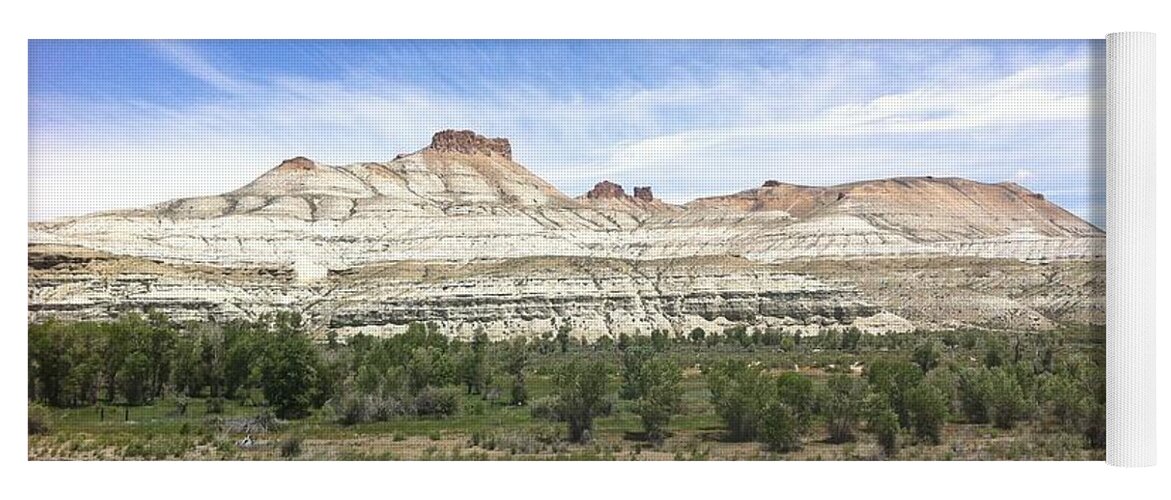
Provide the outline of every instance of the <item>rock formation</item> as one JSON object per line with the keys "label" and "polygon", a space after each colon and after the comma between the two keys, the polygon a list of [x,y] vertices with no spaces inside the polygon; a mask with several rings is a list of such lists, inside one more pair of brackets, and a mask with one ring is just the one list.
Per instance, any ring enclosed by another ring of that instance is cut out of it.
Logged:
{"label": "rock formation", "polygon": [[603,180],[595,185],[592,189],[585,194],[585,197],[589,199],[620,199],[627,196],[622,186],[607,180]]}
{"label": "rock formation", "polygon": [[[1099,322],[1105,281],[1095,274],[1104,254],[1105,233],[1026,189],[1013,183],[985,184],[962,179],[898,178],[814,188],[770,181],[758,188],[674,206],[655,199],[649,187],[636,187],[632,197],[620,185],[604,180],[579,198],[571,198],[512,160],[509,140],[450,130],[436,133],[429,146],[387,162],[329,166],[301,157],[286,160],[247,185],[223,195],[180,199],[141,209],[108,212],[29,224],[30,317],[95,317],[154,307],[182,317],[246,317],[272,308],[301,308],[323,329],[393,331],[412,320],[435,320],[460,333],[481,325],[500,334],[536,331],[566,320],[588,336],[618,330],[682,329],[742,322],[764,327],[805,329],[856,324],[877,332],[948,323],[1048,328],[1062,321]],[[939,276],[948,276],[918,297],[913,291]]]}
{"label": "rock formation", "polygon": [[511,146],[507,138],[495,138],[491,139],[481,136],[470,130],[445,130],[435,134],[428,148],[437,152],[461,153],[466,154],[481,154],[490,155],[497,154],[507,159],[512,159]]}

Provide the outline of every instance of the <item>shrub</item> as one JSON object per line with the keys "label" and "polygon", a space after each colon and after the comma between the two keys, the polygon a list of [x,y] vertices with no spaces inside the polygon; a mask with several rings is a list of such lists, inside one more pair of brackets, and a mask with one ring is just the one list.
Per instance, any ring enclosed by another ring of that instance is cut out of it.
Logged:
{"label": "shrub", "polygon": [[812,382],[807,376],[793,372],[786,372],[779,376],[776,383],[777,397],[780,403],[790,407],[794,416],[798,419],[799,429],[803,432],[811,422],[815,401]]}
{"label": "shrub", "polygon": [[512,384],[510,394],[510,405],[523,405],[527,403],[529,397],[526,385],[525,371],[529,362],[529,351],[527,339],[523,337],[516,337],[509,344],[503,354],[503,361],[504,369],[512,378]]}
{"label": "shrub", "polygon": [[190,400],[187,396],[183,395],[178,396],[174,397],[172,402],[174,406],[174,415],[179,416],[185,416],[190,405]]}
{"label": "shrub", "polygon": [[918,345],[914,350],[912,354],[912,359],[920,368],[924,373],[929,372],[938,365],[939,361],[940,353],[935,342],[928,340]]}
{"label": "shrub", "polygon": [[652,353],[649,349],[641,348],[629,348],[622,354],[622,383],[619,390],[619,397],[623,399],[635,400],[641,397],[650,381],[643,375],[644,365],[652,359]]}
{"label": "shrub", "polygon": [[395,397],[365,396],[354,394],[348,394],[337,400],[334,400],[333,410],[339,424],[350,425],[361,423],[388,421],[395,417],[411,414],[414,410]]}
{"label": "shrub", "polygon": [[960,405],[961,410],[970,423],[988,423],[990,416],[988,405],[991,396],[988,373],[986,368],[964,370],[960,375],[958,384]]}
{"label": "shrub", "polygon": [[1046,380],[1044,387],[1045,398],[1050,402],[1052,415],[1060,425],[1067,427],[1074,427],[1088,410],[1088,395],[1081,390],[1072,378],[1062,375],[1055,375]]}
{"label": "shrub", "polygon": [[334,410],[340,425],[353,425],[370,421],[370,417],[367,406],[365,397],[349,394],[336,401]]}
{"label": "shrub", "polygon": [[50,421],[51,417],[50,411],[42,405],[31,402],[28,406],[28,435],[47,434],[51,429]]}
{"label": "shrub", "polygon": [[907,396],[907,405],[912,427],[917,438],[928,441],[933,444],[939,444],[941,439],[941,431],[948,414],[948,402],[945,396],[935,387],[928,385],[919,385],[910,391]]}
{"label": "shrub", "polygon": [[666,428],[673,414],[678,412],[682,395],[679,385],[682,380],[682,373],[679,367],[671,361],[655,358],[642,364],[639,383],[641,395],[635,404],[634,411],[641,418],[647,438],[653,441],[659,441],[666,437]]}
{"label": "shrub", "polygon": [[786,452],[800,449],[802,436],[804,431],[800,416],[793,406],[783,403],[774,403],[765,410],[761,418],[759,434],[765,444],[775,451]]}
{"label": "shrub", "polygon": [[1106,412],[1105,405],[1096,402],[1091,404],[1087,413],[1083,416],[1082,423],[1082,432],[1089,446],[1096,449],[1106,449]]}
{"label": "shrub", "polygon": [[983,360],[986,367],[991,368],[999,367],[1007,362],[1008,350],[1007,346],[1001,341],[997,339],[988,339],[984,347],[985,351]]}
{"label": "shrub", "polygon": [[530,415],[535,419],[547,420],[556,422],[563,421],[558,411],[559,399],[555,396],[546,396],[532,400],[529,404]]}
{"label": "shrub", "polygon": [[420,391],[415,398],[413,404],[415,413],[420,416],[450,416],[454,415],[458,412],[459,408],[460,395],[458,390],[448,388],[442,389],[432,387],[428,387]]}
{"label": "shrub", "polygon": [[514,379],[510,394],[510,404],[519,406],[527,404],[528,400],[528,394],[525,380],[522,376]]}
{"label": "shrub", "polygon": [[701,327],[696,327],[688,334],[688,338],[692,343],[697,344],[703,344],[705,339],[706,333]]}
{"label": "shrub", "polygon": [[880,359],[873,362],[867,367],[867,377],[869,382],[874,390],[886,396],[892,409],[898,414],[901,427],[909,427],[911,418],[908,403],[908,394],[923,380],[923,373],[917,365],[904,361],[893,361]]}
{"label": "shrub", "polygon": [[301,455],[302,451],[302,438],[297,436],[290,436],[281,441],[279,445],[279,452],[281,457],[286,458],[292,458]]}
{"label": "shrub", "polygon": [[224,410],[225,404],[225,399],[222,397],[211,397],[206,402],[206,414],[222,414]]}
{"label": "shrub", "polygon": [[717,414],[724,422],[728,429],[730,439],[740,441],[755,439],[764,411],[776,396],[775,386],[769,382],[759,368],[749,366],[742,362],[728,360],[716,364],[708,368],[706,375],[711,393],[711,401]]}
{"label": "shrub", "polygon": [[587,442],[593,427],[593,419],[602,413],[605,407],[609,405],[606,396],[609,391],[609,369],[603,362],[583,362],[575,359],[562,367],[553,377],[558,397],[558,413],[567,421],[570,441]]}
{"label": "shrub", "polygon": [[875,434],[878,442],[883,451],[884,455],[888,458],[893,458],[898,455],[899,447],[898,439],[899,429],[898,417],[890,408],[877,413],[873,419],[870,426],[871,431]]}
{"label": "shrub", "polygon": [[405,368],[408,387],[412,394],[417,394],[427,387],[441,387],[447,385],[455,380],[456,367],[448,356],[442,349],[432,346],[414,348],[410,353]]}
{"label": "shrub", "polygon": [[844,443],[855,440],[854,431],[862,409],[865,388],[862,383],[846,375],[835,375],[829,379],[821,404],[821,412],[825,419],[830,443]]}
{"label": "shrub", "polygon": [[1027,404],[1022,389],[1015,376],[1002,369],[998,368],[989,371],[988,394],[990,400],[988,406],[991,411],[992,421],[997,428],[1008,429],[1013,427],[1017,419],[1021,417],[1027,408]]}

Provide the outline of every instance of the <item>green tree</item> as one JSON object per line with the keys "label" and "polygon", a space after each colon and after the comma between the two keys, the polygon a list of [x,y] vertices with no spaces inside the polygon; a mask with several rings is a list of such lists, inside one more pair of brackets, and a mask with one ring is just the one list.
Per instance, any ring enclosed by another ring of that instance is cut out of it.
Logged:
{"label": "green tree", "polygon": [[567,322],[559,327],[556,337],[556,341],[562,353],[568,353],[571,338],[570,335],[572,328]]}
{"label": "green tree", "polygon": [[254,377],[254,364],[259,355],[263,350],[264,344],[261,338],[262,332],[258,326],[244,322],[234,322],[224,327],[224,358],[221,370],[223,374],[223,395],[228,398],[236,398],[240,390],[248,387],[253,384]]}
{"label": "green tree", "polygon": [[39,399],[53,406],[65,406],[70,398],[66,388],[66,381],[72,368],[72,358],[69,352],[69,342],[65,328],[61,327],[55,321],[44,324],[30,326],[28,335],[29,367],[29,378],[34,382],[30,389],[29,399]]}
{"label": "green tree", "polygon": [[636,385],[640,387],[639,394],[634,406],[634,413],[640,417],[647,438],[653,441],[660,441],[668,435],[666,429],[672,416],[680,410],[682,393],[680,386],[682,379],[682,372],[679,366],[666,359],[655,357],[644,362],[639,371],[639,380]]}
{"label": "green tree", "polygon": [[801,422],[802,418],[793,406],[784,403],[776,402],[765,408],[761,417],[759,436],[765,444],[775,451],[786,452],[800,449],[802,445],[802,436],[804,432],[804,426]]}
{"label": "green tree", "polygon": [[883,451],[884,455],[888,458],[893,458],[898,455],[899,448],[898,435],[900,430],[898,416],[893,410],[887,408],[880,411],[874,416],[870,425],[870,429],[876,436],[878,442]]}
{"label": "green tree", "polygon": [[862,412],[866,388],[863,381],[859,381],[847,375],[839,374],[833,376],[828,380],[820,408],[825,420],[830,442],[835,443],[844,443],[855,440],[855,430]]}
{"label": "green tree", "polygon": [[841,341],[841,349],[848,351],[856,351],[863,335],[860,329],[856,327],[850,327],[844,331]]}
{"label": "green tree", "polygon": [[997,428],[1008,429],[1012,428],[1017,420],[1022,417],[1028,407],[1025,399],[1023,390],[1014,375],[1001,368],[996,368],[989,372],[988,390],[989,402],[987,406],[990,410],[993,423]]}
{"label": "green tree", "polygon": [[486,334],[481,332],[475,336],[471,345],[461,356],[458,369],[461,382],[466,386],[468,394],[479,394],[483,393],[490,377],[485,353],[489,341]]}
{"label": "green tree", "polygon": [[738,325],[724,330],[723,335],[728,343],[733,343],[742,347],[746,347],[751,345],[751,339],[747,332],[747,327],[743,325]]}
{"label": "green tree", "polygon": [[705,339],[706,333],[703,328],[699,327],[695,327],[688,335],[688,337],[691,342],[698,345],[702,345]]}
{"label": "green tree", "polygon": [[1008,349],[1004,342],[999,339],[993,338],[988,338],[985,343],[984,364],[987,368],[994,368],[1006,364],[1008,355]]}
{"label": "green tree", "polygon": [[134,406],[144,404],[150,395],[149,388],[152,365],[148,356],[144,352],[134,351],[128,355],[118,376],[118,383],[119,389],[127,404]]}
{"label": "green tree", "polygon": [[867,377],[872,389],[886,396],[892,408],[899,417],[900,425],[905,428],[910,426],[911,415],[908,405],[908,395],[912,389],[919,385],[923,378],[923,373],[918,366],[909,362],[880,359],[872,362],[867,369]]}
{"label": "green tree", "polygon": [[765,377],[759,367],[751,366],[739,361],[725,360],[708,367],[705,374],[716,414],[724,421],[731,439],[739,441],[750,440],[756,438],[764,411],[776,398],[775,385]]}
{"label": "green tree", "polygon": [[799,421],[799,427],[803,432],[809,425],[813,415],[816,399],[811,378],[795,372],[785,372],[778,377],[776,385],[777,391],[777,398],[780,403],[788,406],[793,410],[793,414]]}
{"label": "green tree", "polygon": [[529,362],[529,358],[528,347],[526,339],[522,337],[516,337],[509,346],[505,358],[505,371],[512,377],[511,404],[516,405],[523,405],[527,403],[528,399],[528,395],[525,372]]}
{"label": "green tree", "polygon": [[668,349],[670,341],[667,331],[658,329],[656,329],[651,331],[650,338],[652,347],[655,352],[664,352]]}
{"label": "green tree", "polygon": [[1056,374],[1047,378],[1044,384],[1044,394],[1050,406],[1053,417],[1061,426],[1069,428],[1075,427],[1083,414],[1087,411],[1088,403],[1088,395],[1079,386],[1076,380],[1066,374]]}
{"label": "green tree", "polygon": [[202,363],[202,348],[193,337],[188,336],[180,339],[176,344],[174,351],[172,382],[176,390],[190,397],[198,397],[204,387]]}
{"label": "green tree", "polygon": [[622,381],[619,391],[619,396],[623,399],[635,400],[640,398],[644,394],[650,379],[644,375],[644,367],[653,357],[653,352],[647,348],[635,347],[622,352]]}
{"label": "green tree", "polygon": [[148,363],[148,380],[147,384],[148,397],[152,399],[162,396],[166,385],[170,380],[172,353],[178,334],[177,326],[161,313],[151,311],[147,319],[148,325],[146,329],[147,335],[141,348],[147,357]]}
{"label": "green tree", "polygon": [[977,369],[967,369],[961,372],[959,376],[958,388],[960,408],[970,423],[989,423],[991,413],[988,406],[991,399],[991,389],[988,369],[982,367]]}
{"label": "green tree", "polygon": [[307,414],[313,400],[319,361],[308,336],[295,332],[277,332],[269,336],[267,345],[259,362],[259,382],[266,400],[272,405],[277,416],[283,418],[301,418]]}
{"label": "green tree", "polygon": [[713,348],[721,344],[723,340],[720,335],[714,332],[706,336],[705,341],[705,345],[709,348]]}
{"label": "green tree", "polygon": [[616,346],[620,351],[624,351],[629,348],[632,344],[632,338],[627,333],[623,332],[619,334]]}
{"label": "green tree", "polygon": [[763,442],[775,451],[787,452],[801,448],[803,437],[811,424],[814,406],[816,402],[812,382],[808,377],[794,372],[786,372],[777,377],[775,385],[775,396],[769,397],[760,414],[758,433]]}
{"label": "green tree", "polygon": [[594,418],[600,414],[608,403],[605,399],[610,390],[609,369],[603,362],[590,362],[574,359],[557,370],[553,380],[558,401],[558,414],[567,421],[570,441],[585,442],[589,440],[593,427]]}
{"label": "green tree", "polygon": [[911,426],[917,438],[935,444],[940,444],[942,428],[948,415],[948,402],[946,396],[934,386],[923,384],[911,389],[907,394],[907,405],[909,413]]}
{"label": "green tree", "polygon": [[408,381],[408,388],[412,394],[417,394],[426,387],[442,387],[452,382],[455,369],[444,352],[439,348],[432,346],[416,347],[411,351],[406,366],[406,370]]}
{"label": "green tree", "polygon": [[920,368],[925,373],[929,372],[939,364],[940,352],[935,342],[928,340],[919,344],[914,350],[912,354],[912,359]]}

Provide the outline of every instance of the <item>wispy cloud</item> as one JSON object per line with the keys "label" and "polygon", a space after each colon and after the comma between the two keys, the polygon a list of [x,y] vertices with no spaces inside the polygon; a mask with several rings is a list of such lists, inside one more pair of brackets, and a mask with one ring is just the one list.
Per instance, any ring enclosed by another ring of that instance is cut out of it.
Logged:
{"label": "wispy cloud", "polygon": [[173,41],[157,41],[151,43],[152,47],[160,53],[166,61],[193,77],[219,90],[236,95],[241,95],[262,90],[227,74],[217,68],[201,54],[181,42]]}

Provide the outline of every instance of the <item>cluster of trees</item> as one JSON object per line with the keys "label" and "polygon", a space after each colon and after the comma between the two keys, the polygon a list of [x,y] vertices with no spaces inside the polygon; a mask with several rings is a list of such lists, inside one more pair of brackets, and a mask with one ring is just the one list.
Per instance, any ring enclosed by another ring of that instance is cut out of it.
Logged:
{"label": "cluster of trees", "polygon": [[[614,371],[611,365],[603,361],[592,361],[575,358],[557,368],[553,374],[554,393],[551,398],[537,401],[532,408],[534,416],[566,422],[568,439],[575,442],[590,442],[595,419],[612,413],[616,403],[612,400]],[[630,401],[631,411],[641,419],[645,438],[650,441],[660,442],[669,435],[668,428],[671,418],[681,411],[683,370],[676,364],[650,348],[631,348],[623,354],[620,372],[621,382],[617,392],[620,399]]]}
{"label": "cluster of trees", "polygon": [[[112,322],[48,322],[29,325],[29,401],[62,408],[102,403],[144,405],[168,394],[211,398],[208,403],[227,399],[268,405],[280,418],[301,418],[315,408],[328,407],[343,424],[385,420],[406,415],[445,417],[457,413],[466,394],[515,406],[530,404],[528,384],[534,357],[545,353],[559,359],[551,369],[553,393],[531,409],[565,422],[570,440],[589,441],[595,419],[612,412],[617,398],[640,419],[646,439],[658,442],[668,436],[671,419],[682,411],[682,370],[674,360],[693,345],[790,346],[815,340],[734,326],[714,336],[700,329],[673,339],[663,330],[644,336],[601,337],[591,351],[561,359],[576,345],[566,326],[538,338],[492,342],[481,332],[468,341],[452,340],[427,324],[411,324],[405,333],[383,338],[355,335],[344,346],[331,337],[325,345],[312,344],[298,314],[273,312],[257,320],[220,323],[175,323],[159,315],[123,317]],[[849,330],[817,338],[816,343],[850,351],[871,342],[898,345],[899,350],[879,349],[869,355],[863,378],[839,373],[817,382],[801,373],[774,373],[764,366],[723,355],[706,357],[704,375],[715,411],[725,424],[730,440],[757,440],[780,452],[798,449],[815,427],[822,426],[830,443],[854,441],[861,430],[872,433],[890,456],[898,451],[900,435],[938,444],[946,422],[987,423],[1006,430],[1025,420],[1041,420],[1083,435],[1091,447],[1105,447],[1105,393],[1104,356],[1099,350],[1069,349],[1047,336],[979,335],[966,332],[920,338],[912,345],[910,335],[860,341],[861,333]]]}
{"label": "cluster of trees", "polygon": [[715,412],[725,423],[730,440],[757,440],[780,452],[798,449],[815,421],[823,424],[830,443],[852,442],[863,427],[874,435],[888,456],[898,453],[900,436],[904,431],[921,443],[940,444],[945,423],[952,420],[970,423],[989,423],[1006,430],[1025,420],[1049,419],[1069,431],[1082,434],[1090,447],[1105,447],[1105,383],[1103,367],[1087,357],[1077,356],[1048,365],[992,351],[981,366],[974,367],[942,362],[939,346],[922,346],[913,350],[908,359],[880,358],[867,365],[864,378],[841,374],[830,376],[823,386],[815,386],[808,377],[792,371],[771,376],[761,365],[729,360],[710,365],[705,372]]}
{"label": "cluster of trees", "polygon": [[848,351],[856,351],[861,346],[864,336],[860,329],[852,327],[837,331],[827,331],[820,335],[805,337],[797,333],[788,333],[776,328],[749,328],[742,325],[724,328],[721,332],[708,332],[699,326],[693,329],[684,336],[677,338],[677,342],[709,347],[730,346],[742,348],[771,347],[789,351],[804,347],[811,349],[832,349]]}
{"label": "cluster of trees", "polygon": [[132,405],[146,404],[170,392],[192,396],[239,398],[256,389],[281,417],[288,418],[303,416],[313,404],[319,404],[329,397],[328,387],[318,379],[323,369],[321,358],[303,331],[300,316],[289,313],[270,314],[254,322],[235,321],[213,328],[207,325],[173,323],[162,316],[153,314],[146,318],[131,314],[111,322],[62,323],[53,321],[29,326],[29,399],[60,407],[91,405],[101,402]]}
{"label": "cluster of trees", "polygon": [[682,370],[677,364],[645,348],[626,350],[622,360],[622,384],[619,394],[621,398],[633,401],[633,412],[640,417],[646,438],[653,441],[660,441],[668,436],[667,427],[673,415],[681,411],[682,395]]}
{"label": "cluster of trees", "polygon": [[349,424],[373,421],[384,421],[397,416],[411,415],[448,417],[459,411],[460,394],[456,386],[462,386],[465,393],[480,395],[486,399],[497,397],[491,389],[495,372],[504,371],[513,378],[513,396],[522,402],[528,397],[524,384],[524,372],[527,361],[526,345],[520,344],[501,370],[493,366],[489,354],[490,343],[486,335],[478,334],[469,343],[452,340],[441,334],[431,325],[412,323],[404,334],[382,338],[359,335],[348,340],[346,350],[331,349],[331,354],[341,368],[339,376],[340,394],[335,400],[335,407],[340,423]]}
{"label": "cluster of trees", "polygon": [[810,427],[815,409],[813,385],[809,377],[793,372],[788,372],[775,376],[769,375],[760,365],[731,360],[726,360],[707,367],[705,372],[715,412],[726,424],[729,438],[738,441],[759,440],[778,451],[788,451],[800,448],[802,437]]}

